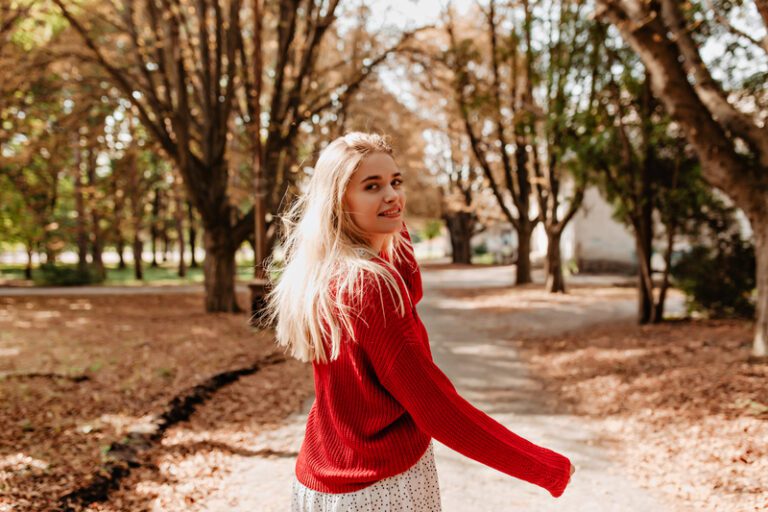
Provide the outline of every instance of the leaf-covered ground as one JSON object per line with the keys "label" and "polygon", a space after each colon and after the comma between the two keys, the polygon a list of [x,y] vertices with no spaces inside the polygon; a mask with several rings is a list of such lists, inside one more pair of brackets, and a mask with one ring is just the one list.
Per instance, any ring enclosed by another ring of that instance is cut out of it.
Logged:
{"label": "leaf-covered ground", "polygon": [[748,362],[754,324],[743,321],[711,321],[677,321],[659,325],[641,326],[631,323],[619,323],[575,331],[563,336],[525,339],[516,343],[537,374],[572,412],[586,416],[605,434],[607,443],[616,456],[625,460],[634,477],[646,486],[660,490],[675,499],[669,501],[683,504],[680,510],[768,511],[768,363]]}
{"label": "leaf-covered ground", "polygon": [[[172,397],[222,371],[245,367],[274,350],[271,337],[248,328],[245,315],[204,315],[201,293],[124,296],[0,298],[0,468],[0,510],[56,510],[52,499],[86,484],[100,465],[104,448],[164,408]],[[739,321],[682,321],[653,326],[617,323],[550,337],[533,336],[513,342],[564,407],[592,422],[605,434],[606,443],[640,482],[670,495],[670,503],[682,503],[680,510],[754,511],[768,509],[768,364],[748,362],[753,324]],[[212,399],[200,405],[192,418],[169,429],[162,440],[141,455],[141,467],[134,468],[106,503],[90,506],[91,511],[198,510],[211,494],[237,495],[221,487],[242,457],[294,457],[296,453],[261,451],[261,446],[283,446],[283,440],[263,441],[289,414],[296,412],[312,393],[311,366],[291,361],[266,368],[219,390]],[[542,301],[560,300],[548,295]]]}
{"label": "leaf-covered ground", "polygon": [[[247,326],[247,315],[204,314],[202,293],[122,296],[40,297],[0,297],[0,482],[0,510],[55,510],[55,499],[88,483],[100,466],[107,446],[114,441],[120,441],[128,431],[138,430],[154,415],[162,411],[172,397],[220,372],[245,367],[275,350],[272,338]],[[253,388],[252,400],[259,401],[260,394],[271,396],[259,410],[265,423],[284,417],[286,408],[294,411],[310,390],[297,384],[276,394],[265,386]],[[290,361],[280,365],[286,373],[307,371],[307,367]],[[256,374],[242,379],[246,382],[265,380]],[[236,403],[224,401],[222,407],[236,407]],[[284,399],[277,407],[272,407],[282,394]],[[240,296],[240,304],[247,304],[247,296]],[[237,416],[227,415],[229,422]]]}

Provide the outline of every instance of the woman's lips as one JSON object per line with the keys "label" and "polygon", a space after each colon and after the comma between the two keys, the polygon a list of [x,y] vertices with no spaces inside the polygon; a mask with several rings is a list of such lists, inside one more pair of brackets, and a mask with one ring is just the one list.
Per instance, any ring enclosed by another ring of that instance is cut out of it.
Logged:
{"label": "woman's lips", "polygon": [[401,211],[399,208],[395,208],[397,209],[390,210],[387,212],[380,213],[379,216],[383,216],[392,218],[397,217],[400,215]]}

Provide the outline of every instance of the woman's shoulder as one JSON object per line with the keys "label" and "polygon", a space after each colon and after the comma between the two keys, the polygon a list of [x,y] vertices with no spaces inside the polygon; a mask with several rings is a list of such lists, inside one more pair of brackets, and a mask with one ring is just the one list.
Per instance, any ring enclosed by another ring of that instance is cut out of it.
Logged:
{"label": "woman's shoulder", "polygon": [[401,277],[385,268],[378,272],[368,269],[362,271],[359,283],[359,291],[352,300],[351,307],[357,312],[356,316],[363,318],[378,317],[400,317],[409,308],[410,294]]}
{"label": "woman's shoulder", "polygon": [[400,288],[402,294],[408,289],[397,272],[392,272],[386,262],[382,260],[375,266],[353,266],[338,274],[333,276],[330,281],[330,290],[333,297],[337,297],[347,306],[358,310],[370,304],[374,303],[379,299],[388,295],[387,288]]}

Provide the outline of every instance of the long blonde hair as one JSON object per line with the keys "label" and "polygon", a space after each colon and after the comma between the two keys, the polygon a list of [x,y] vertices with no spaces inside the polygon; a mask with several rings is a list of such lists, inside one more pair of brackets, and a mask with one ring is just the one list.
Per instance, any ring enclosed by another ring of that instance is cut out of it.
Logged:
{"label": "long blonde hair", "polygon": [[343,206],[344,194],[352,176],[367,155],[378,152],[393,155],[393,150],[385,138],[377,134],[351,132],[332,141],[320,154],[305,192],[295,201],[282,218],[283,230],[280,243],[284,253],[283,266],[278,266],[273,258],[268,261],[269,274],[281,273],[267,295],[263,322],[276,325],[276,342],[298,360],[324,363],[328,361],[327,344],[331,345],[330,361],[339,357],[343,330],[356,342],[352,319],[361,309],[365,282],[375,282],[380,294],[383,281],[392,297],[398,297],[400,316],[405,314],[405,304],[397,279],[402,279],[395,266],[412,249],[399,232],[387,237],[381,250],[386,259],[372,260],[378,256],[369,245],[366,233],[359,229]]}

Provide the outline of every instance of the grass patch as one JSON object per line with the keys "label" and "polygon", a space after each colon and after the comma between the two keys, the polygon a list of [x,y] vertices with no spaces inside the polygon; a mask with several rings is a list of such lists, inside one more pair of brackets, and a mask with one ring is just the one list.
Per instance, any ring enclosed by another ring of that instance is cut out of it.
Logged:
{"label": "grass patch", "polygon": [[[173,263],[163,263],[154,268],[148,264],[144,266],[144,277],[141,281],[134,277],[134,270],[132,265],[120,270],[116,265],[106,265],[106,271],[107,275],[106,279],[102,284],[106,286],[132,286],[190,284],[203,283],[204,279],[202,264],[195,268],[187,268],[186,277],[179,277],[177,265]],[[1,264],[0,269],[0,283],[9,281],[16,282],[25,282],[24,275],[25,265],[19,265]],[[239,261],[237,267],[236,280],[246,282],[253,278],[253,261]],[[32,269],[32,281],[39,280],[42,272],[38,266]],[[56,267],[74,269],[76,265],[68,264],[66,265],[59,265]]]}

